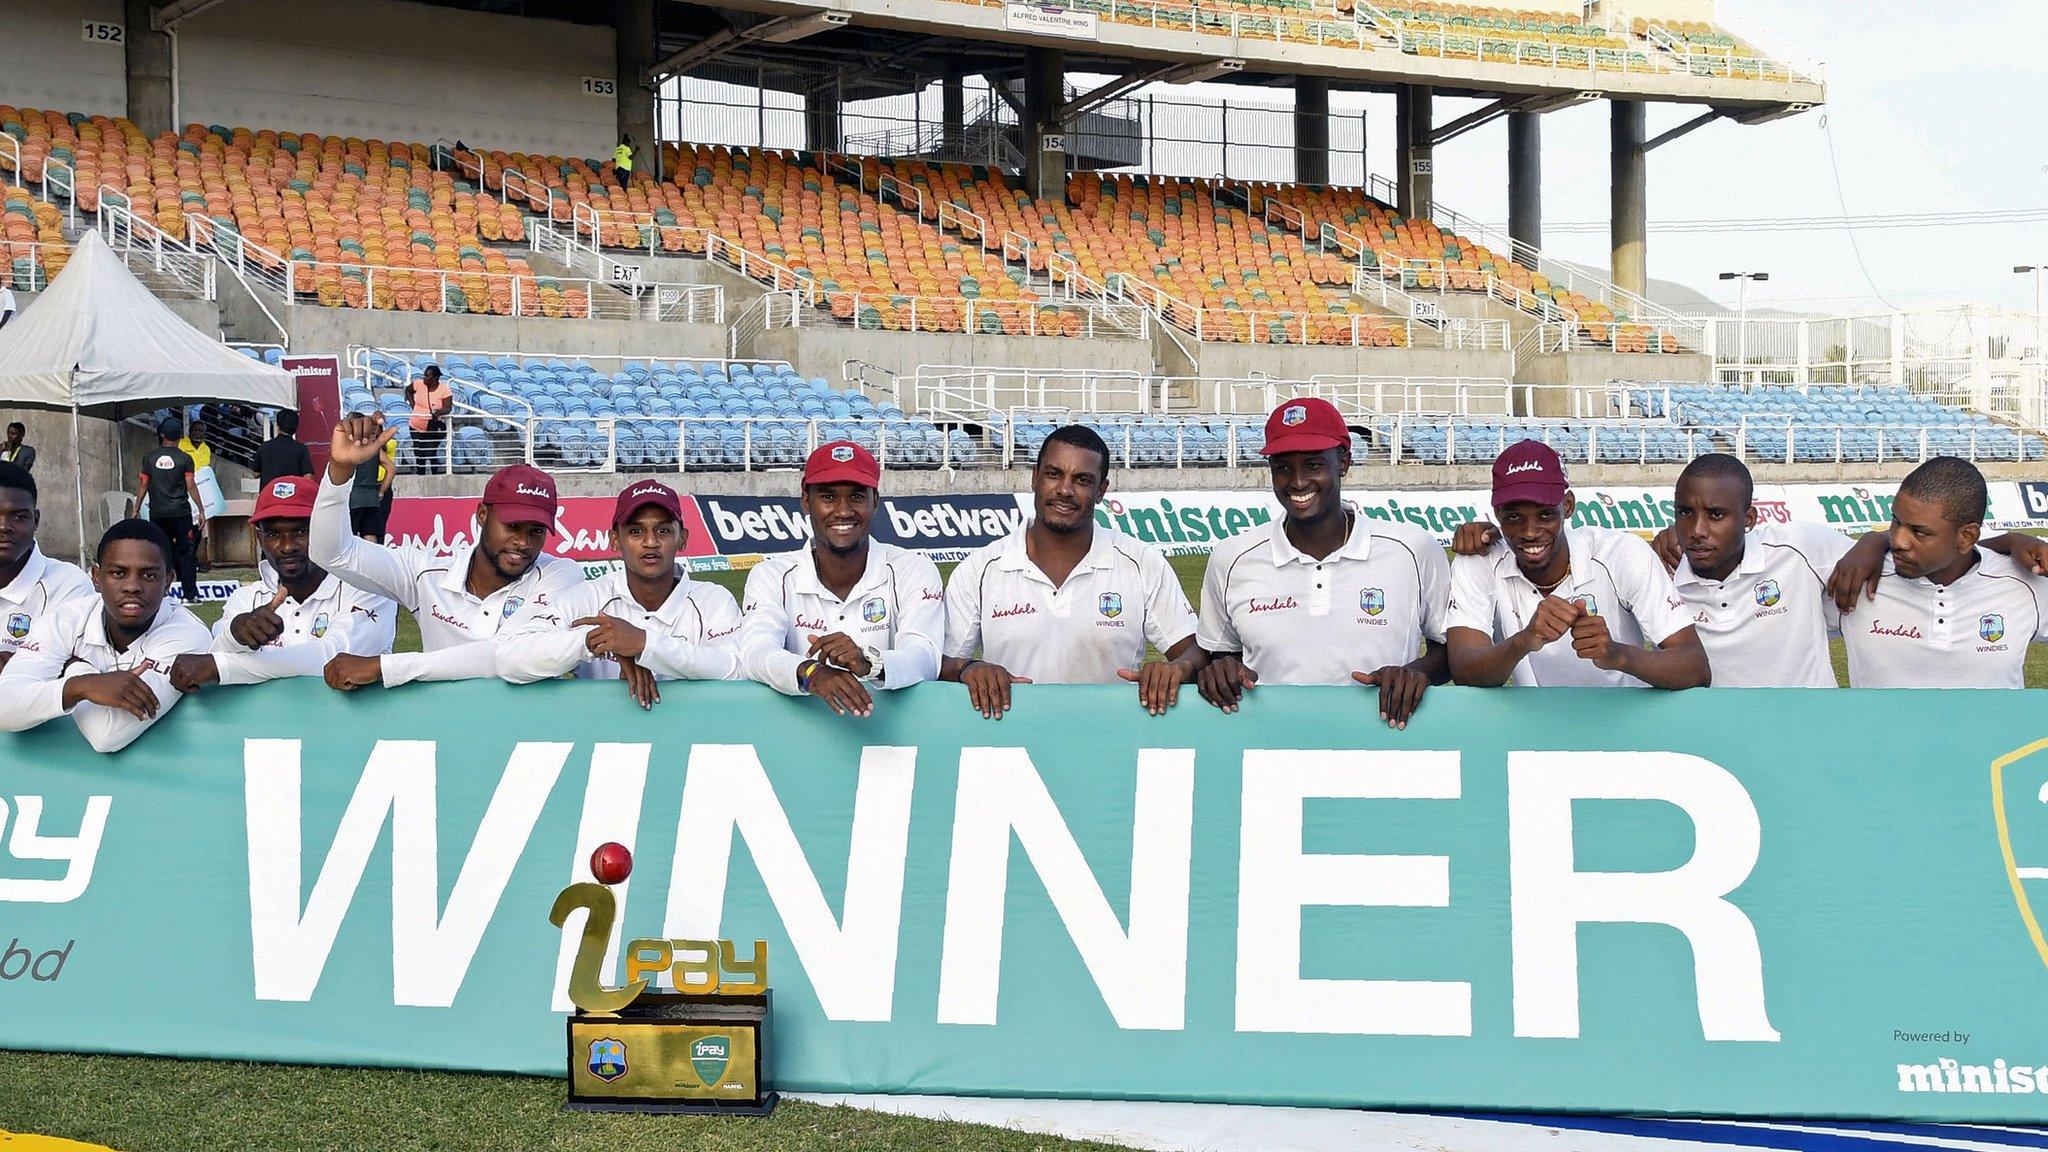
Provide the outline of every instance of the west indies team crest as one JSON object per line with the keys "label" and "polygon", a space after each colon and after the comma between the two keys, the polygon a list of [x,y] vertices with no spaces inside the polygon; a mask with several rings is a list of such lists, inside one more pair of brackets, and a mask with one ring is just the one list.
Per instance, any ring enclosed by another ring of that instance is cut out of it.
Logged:
{"label": "west indies team crest", "polygon": [[1595,616],[1600,615],[1597,597],[1591,594],[1582,594],[1572,598],[1571,603],[1581,607],[1589,615]]}
{"label": "west indies team crest", "polygon": [[1779,603],[1781,596],[1780,585],[1774,580],[1767,579],[1757,583],[1754,590],[1755,601],[1759,607],[1772,607]]}
{"label": "west indies team crest", "polygon": [[316,617],[311,628],[311,635],[316,638],[323,638],[331,628],[331,618],[329,614],[323,612]]}
{"label": "west indies team crest", "polygon": [[2005,634],[2005,624],[2001,614],[1989,613],[1980,617],[1979,626],[1980,637],[1987,643],[1995,643],[2002,639]]}
{"label": "west indies team crest", "polygon": [[869,623],[881,623],[887,619],[887,604],[884,598],[878,596],[865,599],[862,608],[862,619]]}
{"label": "west indies team crest", "polygon": [[509,620],[525,603],[524,598],[515,596],[509,598],[504,602],[501,612],[502,618]]}
{"label": "west indies team crest", "polygon": [[1284,426],[1292,427],[1302,424],[1307,419],[1305,407],[1298,405],[1293,405],[1286,408],[1282,414],[1281,421]]}
{"label": "west indies team crest", "polygon": [[25,638],[31,629],[31,619],[28,614],[16,612],[9,615],[6,621],[6,631],[8,636],[17,640]]}
{"label": "west indies team crest", "polygon": [[611,1038],[601,1038],[591,1042],[588,1063],[590,1071],[602,1081],[609,1083],[625,1075],[627,1068],[626,1045],[621,1041]]}
{"label": "west indies team crest", "polygon": [[2044,965],[2048,965],[2048,937],[2044,937],[2039,910],[2048,910],[2048,740],[2038,740],[1995,760],[1991,766],[1993,816],[2005,869],[2026,936]]}
{"label": "west indies team crest", "polygon": [[1379,616],[1384,610],[1386,602],[1383,589],[1377,587],[1361,589],[1360,598],[1360,608],[1367,616]]}
{"label": "west indies team crest", "polygon": [[1123,608],[1120,594],[1115,592],[1105,592],[1100,595],[1098,603],[1098,611],[1105,618],[1115,619],[1121,615]]}

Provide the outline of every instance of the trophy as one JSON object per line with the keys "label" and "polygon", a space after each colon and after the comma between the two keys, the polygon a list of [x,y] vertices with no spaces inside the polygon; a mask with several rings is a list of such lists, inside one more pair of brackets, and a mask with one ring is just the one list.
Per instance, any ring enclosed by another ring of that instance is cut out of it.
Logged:
{"label": "trophy", "polygon": [[[549,918],[559,928],[575,908],[588,911],[570,974],[568,993],[577,1010],[567,1020],[568,1072],[567,1109],[579,1111],[767,1115],[779,1100],[765,1083],[770,1002],[767,941],[754,940],[751,957],[739,957],[732,941],[635,939],[625,948],[625,986],[604,988],[602,968],[618,907],[610,886],[629,877],[633,858],[623,845],[610,841],[596,848],[589,863],[597,882],[571,884],[558,895]],[[654,979],[667,972],[671,990],[650,990]]]}

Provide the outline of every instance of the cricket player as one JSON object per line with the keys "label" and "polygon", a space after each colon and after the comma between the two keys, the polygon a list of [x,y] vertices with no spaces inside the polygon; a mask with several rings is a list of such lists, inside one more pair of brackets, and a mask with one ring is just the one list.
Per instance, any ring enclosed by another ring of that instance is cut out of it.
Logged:
{"label": "cricket player", "polygon": [[1560,457],[1547,445],[1526,439],[1508,447],[1492,465],[1492,500],[1500,537],[1481,553],[1459,555],[1452,563],[1447,635],[1451,673],[1456,683],[1479,686],[1647,686],[1670,689],[1706,686],[1710,677],[1708,658],[1671,578],[1648,544],[1623,530],[1568,526],[1576,503]]}
{"label": "cricket player", "polygon": [[1450,567],[1435,539],[1419,527],[1399,522],[1374,522],[1343,503],[1342,482],[1352,463],[1349,430],[1333,405],[1316,397],[1288,401],[1268,416],[1262,450],[1283,516],[1264,531],[1246,531],[1218,545],[1209,556],[1202,589],[1197,642],[1210,659],[1196,679],[1203,698],[1227,712],[1236,712],[1244,693],[1257,684],[1365,684],[1377,687],[1379,718],[1397,729],[1406,727],[1429,685],[1448,681],[1450,668],[1444,643]]}
{"label": "cricket player", "polygon": [[352,535],[348,497],[357,467],[374,458],[396,432],[376,417],[351,417],[335,426],[326,476],[320,486],[310,520],[308,550],[312,562],[358,589],[391,599],[411,611],[418,621],[423,652],[380,655],[337,654],[324,669],[328,686],[345,691],[380,682],[388,687],[418,680],[455,680],[495,676],[495,639],[523,613],[539,616],[556,615],[559,598],[584,582],[579,564],[543,552],[558,511],[555,482],[546,472],[522,463],[502,468],[490,478],[475,514],[476,543],[444,558],[423,547],[387,548]]}
{"label": "cricket player", "polygon": [[2048,580],[2024,564],[1979,544],[1990,501],[1982,473],[1965,459],[1937,456],[1920,465],[1902,481],[1892,504],[1892,523],[1884,538],[1889,550],[1869,598],[1855,599],[1864,581],[1854,573],[1838,574],[1837,586],[1848,593],[1841,624],[1852,687],[2023,688],[2027,645],[2048,638]]}
{"label": "cricket player", "polygon": [[497,675],[515,684],[572,675],[580,679],[625,679],[632,697],[645,708],[659,701],[658,680],[727,680],[740,678],[736,638],[742,620],[732,594],[716,584],[693,581],[677,555],[688,542],[678,493],[651,478],[628,485],[616,498],[610,540],[624,567],[564,594],[556,611],[562,621],[550,623],[527,617],[518,631],[500,638],[496,654]]}
{"label": "cricket player", "polygon": [[878,504],[879,466],[871,452],[847,440],[821,445],[806,459],[800,501],[813,535],[809,546],[767,558],[752,570],[745,585],[738,647],[744,674],[787,695],[812,695],[824,700],[838,715],[866,717],[873,709],[872,689],[896,689],[934,678],[938,672],[945,625],[944,593],[935,565],[921,554],[872,539],[869,526]]}
{"label": "cricket player", "polygon": [[206,628],[186,607],[167,596],[174,566],[172,543],[163,530],[147,520],[129,519],[114,523],[100,540],[91,577],[97,595],[72,598],[42,615],[0,674],[0,731],[24,731],[68,713],[94,750],[113,753],[129,745],[174,706],[181,694],[171,686],[169,675],[175,656],[206,650],[212,639]]}
{"label": "cricket player", "polygon": [[[1158,716],[1176,703],[1180,685],[1196,676],[1208,660],[1195,641],[1196,620],[1171,566],[1160,552],[1095,520],[1095,506],[1109,490],[1109,449],[1096,432],[1079,424],[1055,429],[1041,445],[1031,474],[1035,516],[1025,527],[966,556],[952,573],[947,594],[947,657],[940,675],[966,684],[971,705],[986,717],[999,719],[1009,707],[1014,683],[1137,683],[1142,707]],[[1147,642],[1164,655],[1163,660],[1144,660]]]}
{"label": "cricket player", "polygon": [[332,657],[343,653],[371,657],[389,653],[395,639],[397,607],[389,598],[346,584],[309,560],[308,529],[319,484],[311,475],[273,478],[259,493],[251,518],[261,556],[257,581],[242,585],[227,601],[213,631],[212,652],[179,656],[172,667],[171,682],[181,692],[194,692],[212,684],[247,684],[288,677],[321,676]]}
{"label": "cricket player", "polygon": [[71,600],[92,597],[93,587],[85,572],[75,565],[47,556],[37,547],[36,536],[40,526],[37,486],[30,472],[16,463],[0,461],[0,624],[0,670],[27,639],[37,621]]}

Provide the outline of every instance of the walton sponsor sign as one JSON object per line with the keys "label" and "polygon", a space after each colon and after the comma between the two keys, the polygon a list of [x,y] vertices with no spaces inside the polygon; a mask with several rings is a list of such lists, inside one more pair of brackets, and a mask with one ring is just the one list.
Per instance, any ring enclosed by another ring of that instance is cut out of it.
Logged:
{"label": "walton sponsor sign", "polygon": [[[40,956],[75,940],[59,981],[0,984],[0,1046],[560,1073],[560,1012],[580,932],[547,925],[552,895],[603,840],[627,844],[640,868],[617,888],[621,939],[761,937],[780,958],[772,1078],[799,1090],[1167,1098],[1345,1106],[1871,1116],[2040,1124],[2048,1103],[2010,1071],[2048,1032],[2048,959],[2025,891],[2048,860],[2047,770],[2033,763],[2048,706],[2032,694],[1433,689],[1404,733],[1358,722],[1354,689],[1264,687],[1236,717],[1191,704],[1144,723],[1123,688],[1020,685],[1000,733],[971,712],[958,685],[926,684],[888,695],[856,735],[821,706],[749,684],[685,684],[649,716],[601,684],[468,682],[344,700],[307,681],[195,696],[145,737],[150,772],[111,772],[68,725],[0,739],[0,757],[35,824],[8,837],[0,878],[60,880],[58,896],[0,891],[7,933]],[[189,960],[132,980],[133,949],[90,946],[115,937]],[[1933,707],[1945,723],[1903,729],[1885,719]],[[59,867],[41,849],[83,828]],[[420,1046],[422,1029],[466,1042]]]}

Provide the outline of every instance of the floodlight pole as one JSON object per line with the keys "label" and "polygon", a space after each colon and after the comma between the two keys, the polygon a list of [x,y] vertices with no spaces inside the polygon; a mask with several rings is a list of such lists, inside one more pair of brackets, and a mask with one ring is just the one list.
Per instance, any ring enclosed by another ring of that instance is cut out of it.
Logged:
{"label": "floodlight pole", "polygon": [[1749,375],[1747,350],[1746,286],[1749,281],[1766,281],[1770,277],[1768,272],[1721,272],[1717,278],[1723,281],[1734,280],[1738,282],[1738,361],[1745,384]]}

